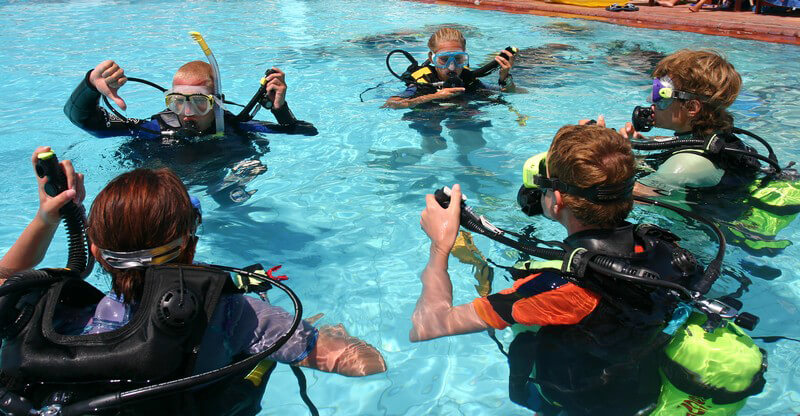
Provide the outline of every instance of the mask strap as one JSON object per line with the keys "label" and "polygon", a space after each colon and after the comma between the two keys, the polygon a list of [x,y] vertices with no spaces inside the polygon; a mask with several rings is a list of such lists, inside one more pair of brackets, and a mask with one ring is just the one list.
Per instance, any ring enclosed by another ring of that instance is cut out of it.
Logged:
{"label": "mask strap", "polygon": [[166,263],[178,257],[181,252],[180,248],[184,242],[184,237],[180,237],[164,245],[155,248],[129,252],[117,252],[109,250],[100,249],[100,257],[111,267],[117,269],[127,269],[145,267]]}

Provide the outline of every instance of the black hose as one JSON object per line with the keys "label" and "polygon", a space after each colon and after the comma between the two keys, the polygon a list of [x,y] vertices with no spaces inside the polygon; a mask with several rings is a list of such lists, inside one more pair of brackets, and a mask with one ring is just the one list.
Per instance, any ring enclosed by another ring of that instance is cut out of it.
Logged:
{"label": "black hose", "polygon": [[62,416],[77,416],[120,407],[129,403],[212,384],[234,374],[240,373],[256,365],[286,343],[294,333],[302,319],[302,304],[293,291],[279,281],[275,280],[241,269],[223,266],[209,265],[210,267],[244,275],[268,283],[286,292],[294,305],[295,313],[290,329],[270,346],[261,352],[221,368],[203,373],[171,381],[132,390],[107,394],[65,406],[61,411]]}
{"label": "black hose", "polygon": [[685,300],[692,300],[692,294],[684,287],[675,283],[662,280],[654,280],[647,278],[641,277],[624,272],[620,272],[604,266],[594,261],[589,261],[588,267],[599,274],[618,278],[632,282],[650,286],[656,286],[674,290],[686,297]]}
{"label": "black hose", "polygon": [[758,141],[766,148],[768,152],[769,158],[777,162],[777,157],[774,152],[772,147],[766,140],[759,136],[753,133],[743,129],[735,127],[733,127],[732,132],[736,134],[744,134]]}
{"label": "black hose", "polygon": [[404,81],[401,75],[399,75],[393,71],[389,62],[391,56],[396,53],[401,53],[411,62],[411,66],[415,67],[419,67],[418,61],[408,52],[400,49],[396,49],[389,52],[386,57],[386,64],[387,68],[392,75],[399,79]]}
{"label": "black hose", "polygon": [[27,291],[35,287],[48,285],[62,280],[63,276],[53,276],[46,270],[26,270],[17,273],[9,277],[5,283],[0,288],[0,297],[23,291]]}
{"label": "black hose", "polygon": [[686,146],[701,146],[705,145],[705,141],[696,139],[672,139],[674,140],[648,142],[638,141],[631,141],[632,148],[636,150],[643,150],[647,151],[652,150],[660,150]]}
{"label": "black hose", "polygon": [[705,295],[719,276],[723,261],[726,247],[726,241],[725,237],[717,225],[713,222],[702,216],[683,209],[676,206],[648,198],[635,196],[637,201],[671,210],[685,217],[693,219],[710,227],[717,237],[719,246],[715,258],[710,262],[705,271],[701,280],[692,285],[691,289],[699,292]]}
{"label": "black hose", "polygon": [[304,374],[300,368],[296,366],[290,366],[291,370],[297,379],[298,383],[299,390],[301,398],[308,408],[312,416],[319,416],[319,411],[309,397],[307,393],[307,382],[306,378]]}
{"label": "black hose", "polygon": [[[631,141],[632,148],[636,150],[642,150],[646,151],[679,148],[678,150],[692,149],[699,150],[705,150],[706,141],[697,139],[676,139],[672,140],[655,142]],[[720,150],[751,157],[762,161],[773,167],[777,173],[782,170],[770,145],[762,138],[745,130],[734,128],[732,132],[745,134],[756,139],[764,145],[768,150],[769,156],[766,157],[754,151],[750,151],[728,147],[724,147]]]}
{"label": "black hose", "polygon": [[86,234],[84,209],[71,201],[61,208],[60,212],[67,228],[68,240],[68,260],[66,268],[75,271],[82,276],[89,273],[83,273],[91,270],[88,253],[88,240]]}

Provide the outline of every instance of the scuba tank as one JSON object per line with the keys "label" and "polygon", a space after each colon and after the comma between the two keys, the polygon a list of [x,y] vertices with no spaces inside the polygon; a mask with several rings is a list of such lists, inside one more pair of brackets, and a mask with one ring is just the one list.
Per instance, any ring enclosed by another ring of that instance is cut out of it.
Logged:
{"label": "scuba tank", "polygon": [[675,334],[664,350],[660,370],[662,383],[657,405],[652,414],[667,416],[701,415],[710,416],[733,416],[745,405],[747,397],[761,392],[765,384],[764,374],[767,368],[766,352],[755,345],[751,337],[744,333],[740,327],[729,321],[709,332],[702,327],[707,323],[706,315],[693,313],[686,322]]}

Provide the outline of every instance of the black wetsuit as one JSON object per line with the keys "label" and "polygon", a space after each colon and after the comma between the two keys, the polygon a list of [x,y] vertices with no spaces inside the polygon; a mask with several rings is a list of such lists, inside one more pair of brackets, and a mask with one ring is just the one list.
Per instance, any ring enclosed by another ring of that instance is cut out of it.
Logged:
{"label": "black wetsuit", "polygon": [[[64,107],[64,112],[72,123],[96,137],[131,136],[135,138],[150,140],[174,141],[181,138],[181,127],[178,115],[169,110],[153,115],[148,120],[134,119],[122,120],[99,105],[101,94],[89,81],[90,70],[73,92]],[[312,124],[296,119],[286,104],[279,110],[272,110],[279,124],[253,120],[244,122],[237,121],[232,113],[225,112],[226,134],[231,132],[244,133],[275,133],[313,135],[317,135],[317,130]],[[212,126],[210,130],[202,133],[211,135],[214,131]]]}

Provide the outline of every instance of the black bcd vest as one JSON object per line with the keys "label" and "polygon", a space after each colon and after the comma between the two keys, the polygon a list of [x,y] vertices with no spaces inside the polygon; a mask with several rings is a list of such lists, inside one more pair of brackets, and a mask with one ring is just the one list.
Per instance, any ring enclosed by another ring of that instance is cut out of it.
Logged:
{"label": "black bcd vest", "polygon": [[[516,337],[509,348],[510,394],[515,402],[524,405],[529,380],[537,384],[547,399],[558,404],[571,416],[609,414],[620,416],[632,415],[657,399],[660,383],[658,372],[659,355],[669,338],[662,331],[677,304],[676,300],[663,290],[636,284],[607,276],[599,276],[587,269],[583,276],[570,279],[576,284],[600,295],[601,299],[596,309],[576,325],[543,326],[538,332],[523,332]],[[649,269],[659,274],[661,279],[687,286],[702,277],[703,271],[691,254],[677,245],[678,237],[657,226],[628,224],[613,230],[592,230],[571,235],[565,242],[569,246],[624,258],[628,264]],[[531,380],[527,377],[535,366],[535,377]],[[644,250],[639,253],[633,253],[636,245]]]}
{"label": "black bcd vest", "polygon": [[[63,393],[60,398],[72,403],[107,393],[134,389],[191,375],[204,332],[222,294],[238,292],[227,273],[202,266],[163,265],[147,268],[142,297],[137,311],[127,324],[113,331],[86,335],[68,335],[58,333],[53,322],[66,310],[89,308],[98,303],[105,295],[81,279],[69,278],[53,285],[41,294],[28,324],[17,333],[4,339],[0,356],[3,387],[33,402],[35,409],[51,402],[55,393]],[[235,415],[256,414],[266,382],[257,388],[240,376],[227,379],[198,390],[140,401],[103,414],[118,415]]]}

